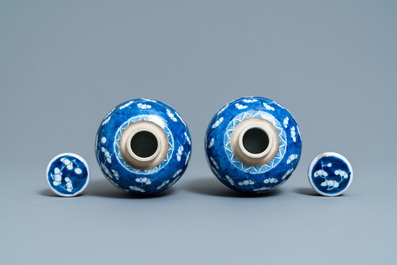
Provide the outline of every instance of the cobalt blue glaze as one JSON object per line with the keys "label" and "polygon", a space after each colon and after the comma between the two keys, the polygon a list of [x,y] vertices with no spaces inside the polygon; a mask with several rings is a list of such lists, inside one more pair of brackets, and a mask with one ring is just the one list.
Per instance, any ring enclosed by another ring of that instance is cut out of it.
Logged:
{"label": "cobalt blue glaze", "polygon": [[[148,99],[140,98],[127,101],[117,106],[106,115],[98,129],[95,147],[96,158],[107,180],[120,189],[135,194],[153,194],[166,190],[179,180],[185,171],[190,159],[191,149],[191,140],[189,131],[186,124],[178,113],[169,106],[159,101]],[[139,121],[150,121],[161,127],[164,131],[168,139],[169,144],[167,156],[158,166],[148,170],[143,170],[135,168],[126,163],[120,153],[119,146],[119,142],[121,134],[126,127],[133,123]]]}
{"label": "cobalt blue glaze", "polygon": [[327,152],[320,155],[315,158],[312,162],[309,168],[308,174],[309,180],[313,188],[319,193],[326,196],[337,196],[341,194],[347,190],[351,183],[353,178],[353,171],[351,166],[347,159],[340,154],[331,152]]}
{"label": "cobalt blue glaze", "polygon": [[52,159],[48,165],[47,170],[47,180],[50,187],[55,193],[61,196],[74,196],[80,193],[84,190],[87,185],[89,181],[89,171],[88,166],[84,159],[77,155],[72,153],[65,153],[59,155]]}
{"label": "cobalt blue glaze", "polygon": [[[261,97],[245,97],[233,101],[224,106],[213,118],[208,127],[205,139],[205,145],[207,160],[212,171],[221,182],[228,187],[235,190],[247,193],[260,193],[269,191],[283,184],[290,176],[293,171],[296,167],[300,158],[302,143],[299,128],[296,122],[292,116],[283,106],[272,100]],[[231,135],[237,124],[246,119],[254,117],[264,119],[272,123],[277,130],[280,140],[280,145],[277,155],[269,163],[262,166],[249,166],[239,161],[233,154],[230,144]]]}

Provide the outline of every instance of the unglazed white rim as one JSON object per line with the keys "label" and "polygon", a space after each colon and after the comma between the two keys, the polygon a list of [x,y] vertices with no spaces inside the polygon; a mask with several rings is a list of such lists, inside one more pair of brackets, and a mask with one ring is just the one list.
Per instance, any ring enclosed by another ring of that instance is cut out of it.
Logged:
{"label": "unglazed white rim", "polygon": [[[248,118],[248,119],[241,121],[234,129],[231,136],[231,144],[232,150],[237,159],[241,162],[247,165],[252,166],[260,166],[264,165],[268,163],[277,155],[279,147],[280,142],[279,135],[276,128],[268,121],[264,119],[258,118]],[[247,151],[243,144],[243,138],[246,132],[252,129],[258,129],[264,132],[267,136],[269,141],[268,145],[265,150],[257,154]]]}
{"label": "unglazed white rim", "polygon": [[[87,163],[84,158],[83,159],[80,155],[73,153],[68,152],[66,153],[62,153],[58,155],[51,159],[51,160],[48,164],[46,170],[46,177],[47,183],[52,191],[56,194],[63,197],[74,197],[80,194],[84,191],[88,184],[90,179],[90,174],[89,167]],[[54,189],[50,183],[49,178],[49,171],[52,163],[59,158],[63,156],[71,156],[76,158],[80,160],[85,166],[87,170],[87,178],[86,182],[82,188],[77,192],[73,194],[64,194],[59,192],[55,189]]]}
{"label": "unglazed white rim", "polygon": [[[315,191],[324,196],[331,197],[335,197],[340,195],[347,191],[351,184],[353,180],[353,169],[350,163],[347,159],[347,158],[340,154],[335,152],[326,152],[320,154],[314,158],[310,164],[308,169],[308,173],[307,173],[310,184]],[[331,194],[320,191],[314,184],[312,180],[311,173],[315,165],[318,161],[320,159],[323,157],[331,157],[329,156],[335,157],[340,159],[346,163],[350,171],[351,172],[349,181],[345,189],[337,193]]]}
{"label": "unglazed white rim", "polygon": [[[130,124],[121,134],[119,145],[120,153],[125,162],[134,168],[142,170],[148,170],[154,168],[162,163],[166,157],[168,153],[168,148],[169,144],[167,136],[163,129],[158,125],[153,122],[149,121],[138,121]],[[132,149],[130,144],[133,137],[138,133],[144,131],[148,132],[155,136],[157,143],[157,149],[151,156],[147,157],[141,157],[135,154]]]}

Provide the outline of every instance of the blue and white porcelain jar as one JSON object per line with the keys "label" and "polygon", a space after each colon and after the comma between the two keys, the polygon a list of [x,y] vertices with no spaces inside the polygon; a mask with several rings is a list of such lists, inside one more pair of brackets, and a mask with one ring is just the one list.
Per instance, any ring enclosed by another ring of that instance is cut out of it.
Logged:
{"label": "blue and white porcelain jar", "polygon": [[261,97],[244,97],[231,102],[218,111],[211,121],[208,127],[205,140],[205,146],[208,163],[213,172],[222,183],[232,189],[247,193],[260,193],[269,191],[283,184],[290,176],[296,167],[300,158],[302,143],[298,125],[290,113],[283,106],[272,100]]}
{"label": "blue and white porcelain jar", "polygon": [[96,145],[96,154],[97,160],[106,178],[115,186],[127,192],[138,194],[154,194],[165,190],[173,185],[183,174],[190,160],[191,148],[191,139],[187,125],[179,114],[169,106],[159,101],[141,98],[128,101],[117,106],[105,116],[97,132]]}

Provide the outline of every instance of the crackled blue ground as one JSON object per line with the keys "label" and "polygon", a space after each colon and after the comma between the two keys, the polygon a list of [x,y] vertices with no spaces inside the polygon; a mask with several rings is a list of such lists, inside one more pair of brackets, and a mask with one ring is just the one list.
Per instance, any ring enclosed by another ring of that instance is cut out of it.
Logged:
{"label": "crackled blue ground", "polygon": [[84,190],[88,183],[89,179],[89,172],[88,167],[85,161],[80,156],[70,153],[61,154],[52,159],[47,168],[47,180],[50,187],[56,194],[63,196],[74,196],[80,193]]}
{"label": "crackled blue ground", "polygon": [[326,196],[336,196],[341,194],[347,190],[351,183],[353,178],[353,173],[352,168],[350,164],[346,158],[339,154],[328,152],[330,153],[325,153],[318,156],[313,160],[309,168],[308,177],[309,175],[309,180],[313,188],[319,193]]}

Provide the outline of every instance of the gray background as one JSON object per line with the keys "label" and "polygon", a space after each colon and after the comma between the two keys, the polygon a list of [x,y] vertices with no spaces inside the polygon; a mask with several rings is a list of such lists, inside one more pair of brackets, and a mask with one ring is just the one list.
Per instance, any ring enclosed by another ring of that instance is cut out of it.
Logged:
{"label": "gray background", "polygon": [[[0,109],[1,113],[0,166],[0,264],[66,264],[72,262],[91,264],[232,264],[299,263],[346,264],[397,264],[395,252],[397,244],[396,145],[397,31],[397,1],[61,1],[0,1]],[[247,95],[259,95],[274,99],[288,108],[299,123],[303,138],[303,154],[298,168],[286,184],[263,197],[245,197],[226,188],[215,179],[207,166],[203,150],[203,141],[206,128],[213,114],[230,100]],[[117,190],[102,177],[94,156],[94,139],[97,128],[104,115],[114,106],[126,100],[139,97],[147,97],[164,101],[180,112],[189,125],[193,142],[193,156],[187,172],[173,188],[157,197],[140,199]],[[349,191],[339,198],[318,197],[311,191],[305,171],[314,156],[324,151],[335,151],[347,156],[355,170],[354,181]],[[74,198],[60,198],[52,195],[47,186],[44,173],[48,161],[60,152],[74,152],[83,156],[91,166],[92,180],[84,195]]]}

